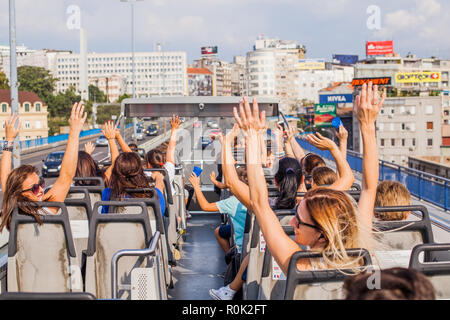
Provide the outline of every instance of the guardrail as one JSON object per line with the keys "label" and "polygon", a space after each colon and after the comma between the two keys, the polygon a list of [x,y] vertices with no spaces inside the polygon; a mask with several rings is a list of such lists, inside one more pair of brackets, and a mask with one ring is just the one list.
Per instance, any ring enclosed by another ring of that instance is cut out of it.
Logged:
{"label": "guardrail", "polygon": [[[406,185],[411,194],[422,200],[429,202],[445,210],[450,210],[450,180],[442,177],[437,176],[414,169],[387,162],[383,160],[379,160],[379,180],[391,180],[398,181]],[[356,171],[362,173],[362,154],[348,150],[347,156],[347,160],[351,168]],[[333,159],[329,151],[322,151],[311,145],[306,141],[302,139],[297,139],[301,147],[322,157],[331,160]]]}
{"label": "guardrail", "polygon": [[[68,140],[68,134],[61,134],[54,136],[50,136],[46,138],[42,138],[34,139],[30,140],[20,141],[20,149],[26,149],[45,145],[59,142]],[[93,129],[89,130],[81,131],[80,136],[80,138],[91,135],[99,134],[101,131],[101,129]],[[130,128],[133,124],[131,123],[126,125],[126,128]]]}

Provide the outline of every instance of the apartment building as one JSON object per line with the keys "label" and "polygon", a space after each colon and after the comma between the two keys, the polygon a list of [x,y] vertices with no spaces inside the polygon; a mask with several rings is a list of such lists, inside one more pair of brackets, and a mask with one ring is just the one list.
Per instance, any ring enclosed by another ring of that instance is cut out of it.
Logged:
{"label": "apartment building", "polygon": [[193,68],[202,68],[207,69],[212,72],[213,77],[212,82],[213,96],[232,96],[232,71],[233,67],[231,63],[219,59],[215,56],[205,56],[193,62]]}
{"label": "apartment building", "polygon": [[441,97],[420,96],[418,97],[405,97],[387,98],[381,110],[376,123],[377,133],[377,144],[379,148],[380,159],[401,165],[408,166],[408,157],[413,156],[417,157],[424,156],[432,157],[436,156],[440,156],[442,119],[441,118]]}
{"label": "apartment building", "polygon": [[233,63],[231,66],[231,96],[241,96],[248,95],[246,90],[247,86],[246,63],[246,58],[243,56],[235,56],[233,59]]}
{"label": "apartment building", "polygon": [[[48,114],[46,105],[35,93],[23,91],[19,91],[19,114],[22,124],[20,131],[20,141],[48,137],[48,127],[47,118]],[[11,107],[10,90],[0,89],[0,123],[2,123],[0,130],[0,138],[4,140],[5,138],[5,134],[4,125],[11,113]]]}
{"label": "apartment building", "polygon": [[105,94],[107,98],[107,102],[113,102],[117,101],[119,97],[125,93],[127,79],[121,76],[114,75],[107,77],[89,77],[89,85],[93,85],[97,87]]}
{"label": "apartment building", "polygon": [[[165,95],[170,96],[185,95],[187,83],[186,68],[186,53],[181,51],[173,52],[168,52],[159,51],[155,52],[135,52],[135,90],[137,97],[161,96]],[[132,93],[132,53],[89,53],[87,58],[88,62],[88,78],[107,77],[118,76],[126,79],[126,86],[125,91],[128,95]],[[57,56],[55,69],[52,71],[59,80],[57,84],[57,91],[64,91],[74,85],[79,91],[80,83],[80,54],[61,54]]]}
{"label": "apartment building", "polygon": [[264,96],[277,97],[279,100],[279,106],[282,111],[290,113],[298,108],[299,101],[298,92],[297,88],[294,84],[298,77],[299,65],[299,59],[303,59],[306,51],[306,48],[295,41],[282,40],[260,37],[255,41],[254,50],[247,53],[247,61],[248,91],[250,96]]}
{"label": "apartment building", "polygon": [[336,83],[351,82],[354,77],[354,68],[351,66],[342,66],[327,64],[326,69],[320,70],[299,70],[297,78],[294,83],[296,83],[298,92],[298,100],[303,100],[304,99],[314,103],[319,103],[320,90],[331,87]]}
{"label": "apartment building", "polygon": [[[444,60],[436,57],[428,58],[419,58],[414,55],[410,54],[405,57],[395,56],[380,56],[366,59],[355,65],[355,78],[361,78],[384,77],[391,77],[391,85],[400,91],[420,91],[420,92],[436,90],[449,90],[450,60]],[[431,79],[420,79],[412,76],[409,80],[405,78],[405,74],[410,73],[416,73],[421,72],[440,73],[441,78]]]}

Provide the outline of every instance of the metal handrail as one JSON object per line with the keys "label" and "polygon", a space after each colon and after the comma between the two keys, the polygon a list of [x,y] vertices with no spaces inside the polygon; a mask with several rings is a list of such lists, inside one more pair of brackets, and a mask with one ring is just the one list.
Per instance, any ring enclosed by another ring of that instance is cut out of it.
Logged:
{"label": "metal handrail", "polygon": [[111,283],[112,299],[117,299],[117,288],[118,278],[117,280],[118,272],[118,267],[117,269],[119,259],[124,256],[136,256],[138,257],[155,255],[158,243],[160,236],[160,232],[156,231],[151,241],[149,248],[143,249],[126,249],[116,252],[113,256],[111,260]]}

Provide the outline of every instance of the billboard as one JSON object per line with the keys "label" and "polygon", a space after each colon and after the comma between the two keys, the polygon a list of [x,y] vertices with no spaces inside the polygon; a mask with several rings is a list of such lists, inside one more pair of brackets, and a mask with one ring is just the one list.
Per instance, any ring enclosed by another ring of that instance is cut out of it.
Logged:
{"label": "billboard", "polygon": [[218,53],[218,47],[216,46],[209,46],[207,47],[202,47],[201,50],[201,54],[204,55],[213,55]]}
{"label": "billboard", "polygon": [[406,72],[402,73],[396,73],[395,78],[396,82],[399,83],[427,83],[431,82],[434,83],[441,82],[441,72]]}
{"label": "billboard", "polygon": [[320,101],[319,99],[320,104],[347,103],[352,103],[353,101],[353,95],[351,94],[320,94],[319,97]]}
{"label": "billboard", "polygon": [[359,60],[359,56],[357,55],[348,55],[338,54],[334,54],[333,57],[333,59],[341,64],[349,65],[356,64]]}
{"label": "billboard", "polygon": [[213,96],[212,75],[210,74],[196,74],[192,73],[187,75],[188,77],[188,82],[189,96]]}
{"label": "billboard", "polygon": [[299,62],[299,70],[324,70],[325,68],[325,60],[323,59],[300,59]]}
{"label": "billboard", "polygon": [[366,42],[366,55],[369,56],[374,55],[378,55],[393,54],[394,52],[393,42],[392,40],[390,41],[378,41]]}
{"label": "billboard", "polygon": [[314,120],[315,126],[320,127],[332,127],[332,121],[336,116],[336,104],[315,104],[314,113]]}
{"label": "billboard", "polygon": [[391,77],[379,77],[375,78],[354,78],[352,82],[352,85],[355,86],[361,86],[365,83],[367,83],[368,84],[371,80],[373,85],[390,85],[391,83]]}

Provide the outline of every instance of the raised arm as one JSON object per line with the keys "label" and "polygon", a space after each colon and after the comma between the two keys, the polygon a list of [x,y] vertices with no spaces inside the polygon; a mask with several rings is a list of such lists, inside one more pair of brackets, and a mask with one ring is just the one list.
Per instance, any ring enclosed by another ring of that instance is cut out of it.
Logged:
{"label": "raised arm", "polygon": [[[65,199],[72,183],[73,178],[75,174],[78,159],[79,141],[79,136],[88,114],[84,112],[84,106],[82,102],[74,104],[69,121],[70,129],[69,136],[65,152],[61,166],[60,175],[50,190],[44,197],[43,201],[60,202],[64,202]],[[56,214],[57,208],[50,208],[54,210]]]}
{"label": "raised arm", "polygon": [[194,189],[194,191],[196,195],[198,203],[203,211],[210,212],[215,212],[219,211],[219,210],[216,204],[208,202],[206,198],[204,196],[200,186],[200,181],[198,177],[197,177],[195,173],[192,173],[189,178],[189,180],[191,183]]}
{"label": "raised arm", "polygon": [[221,137],[222,141],[222,165],[223,175],[225,179],[226,186],[228,187],[230,191],[246,208],[250,209],[250,196],[249,187],[243,182],[239,179],[235,167],[235,160],[232,154],[231,146],[234,141],[235,137],[239,134],[239,127],[236,123],[233,128],[225,137]]}
{"label": "raised arm", "polygon": [[307,141],[314,146],[321,150],[329,150],[333,157],[335,161],[339,177],[337,181],[328,187],[336,190],[347,190],[351,187],[355,180],[353,173],[348,163],[343,156],[341,152],[335,143],[331,140],[322,136],[320,133],[316,133],[316,135],[312,134],[307,136]]}
{"label": "raised arm", "polygon": [[181,121],[178,116],[173,115],[170,121],[171,125],[171,133],[169,142],[166,155],[166,162],[170,162],[174,164],[175,164],[175,151],[177,140],[177,132],[179,127],[181,123]]}
{"label": "raised arm", "polygon": [[225,189],[227,188],[226,184],[223,183],[219,181],[217,181],[216,176],[214,171],[212,171],[210,175],[210,179],[213,184],[218,188],[221,189]]}
{"label": "raised arm", "polygon": [[290,258],[295,252],[300,250],[300,247],[291,239],[286,234],[282,228],[278,219],[269,205],[267,187],[262,168],[259,156],[258,147],[258,131],[265,120],[265,114],[263,111],[259,116],[259,109],[256,100],[253,100],[253,113],[250,109],[250,106],[246,98],[240,105],[240,111],[239,116],[235,107],[234,111],[235,117],[237,122],[243,131],[246,137],[247,172],[249,185],[252,211],[255,215],[265,239],[268,247],[273,256],[285,274],[287,273]]}
{"label": "raised arm", "polygon": [[[3,149],[2,154],[0,169],[0,173],[1,185],[3,191],[6,187],[6,183],[9,173],[11,172],[12,158],[12,150],[13,144],[15,139],[19,133],[21,124],[19,117],[15,114],[11,114],[9,118],[5,122],[5,139],[7,143],[7,148]],[[17,128],[15,126],[18,121]]]}
{"label": "raised arm", "polygon": [[105,177],[106,183],[109,182],[115,162],[117,158],[119,155],[119,151],[116,142],[116,138],[117,126],[115,126],[113,121],[107,121],[109,122],[105,122],[105,128],[101,130],[103,134],[107,139],[110,147],[111,157],[111,166],[107,169],[105,173]]}
{"label": "raised arm", "polygon": [[354,116],[358,119],[362,136],[363,150],[363,165],[362,186],[361,195],[358,204],[358,215],[369,230],[371,231],[376,192],[379,176],[379,159],[375,133],[375,124],[378,114],[384,103],[386,95],[386,88],[383,93],[381,99],[379,97],[378,88],[376,85],[372,88],[371,81],[368,86],[365,83],[362,88],[361,95],[357,96],[354,107]]}
{"label": "raised arm", "polygon": [[119,129],[116,129],[115,132],[115,138],[117,141],[123,153],[124,152],[133,152],[126,142],[125,141],[121,135]]}
{"label": "raised arm", "polygon": [[342,124],[339,127],[339,129],[336,134],[337,138],[338,136],[339,143],[339,147],[340,151],[346,161],[347,159],[347,148],[348,132]]}
{"label": "raised arm", "polygon": [[287,132],[287,142],[289,143],[293,153],[296,159],[300,162],[303,158],[305,155],[304,151],[298,143],[295,138],[297,131],[296,133],[296,129],[290,126],[288,131]]}

